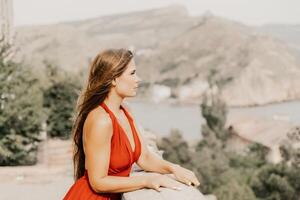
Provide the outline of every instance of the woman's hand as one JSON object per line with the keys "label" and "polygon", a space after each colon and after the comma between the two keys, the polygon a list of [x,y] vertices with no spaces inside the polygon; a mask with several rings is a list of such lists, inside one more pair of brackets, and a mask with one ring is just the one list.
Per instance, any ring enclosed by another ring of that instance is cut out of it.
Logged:
{"label": "woman's hand", "polygon": [[200,183],[195,175],[193,171],[187,169],[180,166],[181,165],[173,164],[171,168],[171,170],[174,175],[176,180],[185,184],[189,186],[192,186],[190,185],[196,186],[196,187],[200,185]]}
{"label": "woman's hand", "polygon": [[159,192],[161,191],[160,187],[164,187],[176,190],[181,190],[180,185],[178,182],[171,178],[165,175],[157,174],[151,174],[146,176],[146,188],[154,189]]}

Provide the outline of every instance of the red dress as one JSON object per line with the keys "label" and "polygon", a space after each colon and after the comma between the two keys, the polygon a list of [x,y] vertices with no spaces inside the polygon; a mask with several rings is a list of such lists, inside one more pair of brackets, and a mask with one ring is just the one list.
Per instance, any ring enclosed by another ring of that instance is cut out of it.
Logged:
{"label": "red dress", "polygon": [[[126,134],[123,128],[119,124],[117,119],[113,113],[109,109],[103,101],[101,105],[109,115],[112,121],[113,125],[113,133],[111,141],[111,148],[110,161],[108,173],[109,176],[121,176],[128,177],[130,173],[131,169],[133,163],[137,161],[141,153],[141,144],[134,126],[133,119],[131,116],[123,106],[121,106],[129,122],[133,136],[135,145],[135,150],[133,150]],[[121,193],[98,193],[94,192],[90,186],[88,178],[88,174],[87,169],[84,175],[75,182],[69,190],[63,199],[64,200],[121,200]]]}

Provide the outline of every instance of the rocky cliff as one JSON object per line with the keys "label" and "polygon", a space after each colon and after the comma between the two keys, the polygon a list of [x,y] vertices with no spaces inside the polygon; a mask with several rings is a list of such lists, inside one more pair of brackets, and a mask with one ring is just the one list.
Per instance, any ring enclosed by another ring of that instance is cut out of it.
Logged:
{"label": "rocky cliff", "polygon": [[138,71],[144,82],[143,94],[151,95],[160,94],[156,88],[154,93],[152,86],[171,89],[167,96],[163,95],[165,99],[170,97],[182,102],[190,101],[200,103],[203,93],[207,90],[209,77],[219,83],[222,96],[229,105],[238,106],[258,105],[289,100],[300,99],[300,64],[284,42],[262,33],[253,27],[248,27],[240,23],[215,16],[209,13],[196,17],[189,16],[185,8],[180,6],[171,6],[160,9],[101,17],[82,21],[40,26],[18,27],[16,44],[20,47],[19,58],[24,57],[26,62],[33,66],[41,68],[45,59],[65,69],[75,71],[86,70],[90,60],[103,48],[112,48],[129,47],[136,50],[136,60]]}

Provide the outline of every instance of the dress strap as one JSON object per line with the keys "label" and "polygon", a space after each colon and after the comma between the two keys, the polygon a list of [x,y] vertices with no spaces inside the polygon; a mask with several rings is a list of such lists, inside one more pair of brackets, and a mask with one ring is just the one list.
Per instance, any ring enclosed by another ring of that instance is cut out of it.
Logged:
{"label": "dress strap", "polygon": [[[100,104],[111,117],[116,119],[116,118],[115,114],[108,108],[108,106],[103,102]],[[133,120],[131,115],[127,110],[126,108],[121,105],[120,106],[120,107],[124,112],[127,118],[129,118],[130,122],[131,121]]]}
{"label": "dress strap", "polygon": [[112,114],[112,110],[111,112],[110,110],[104,102],[103,102],[99,105],[103,108],[104,108],[104,109],[109,115],[110,117],[114,122],[115,118],[115,117],[113,113]]}
{"label": "dress strap", "polygon": [[128,120],[132,134],[134,140],[135,148],[133,149],[130,142],[129,141],[128,137],[125,132],[125,131],[122,127],[118,120],[114,114],[103,101],[101,104],[101,105],[110,115],[112,119],[114,119],[115,124],[117,124],[120,129],[124,132],[125,141],[127,144],[130,151],[130,152],[135,153],[137,148],[137,142],[139,139],[137,135],[136,130],[134,126],[133,120],[131,116],[127,110],[121,104],[120,106],[123,111],[124,111],[125,115]]}

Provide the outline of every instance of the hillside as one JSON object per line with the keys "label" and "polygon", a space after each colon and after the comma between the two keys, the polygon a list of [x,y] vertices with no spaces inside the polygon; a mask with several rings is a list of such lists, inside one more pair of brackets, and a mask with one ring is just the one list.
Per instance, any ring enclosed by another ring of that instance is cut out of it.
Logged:
{"label": "hillside", "polygon": [[66,70],[75,71],[86,70],[89,62],[101,49],[127,47],[135,49],[138,72],[144,81],[144,92],[151,97],[151,89],[154,84],[164,85],[170,88],[172,97],[181,102],[200,102],[204,91],[208,88],[207,77],[214,71],[214,79],[220,82],[222,95],[229,105],[238,106],[258,105],[289,100],[300,99],[300,65],[288,46],[282,41],[260,32],[255,28],[246,26],[240,23],[215,16],[208,13],[198,17],[191,17],[184,7],[175,5],[164,8],[102,17],[81,21],[56,24],[52,25],[20,27],[17,31],[16,45],[21,49],[17,57],[22,58],[33,67],[43,68],[43,60],[47,60]]}

